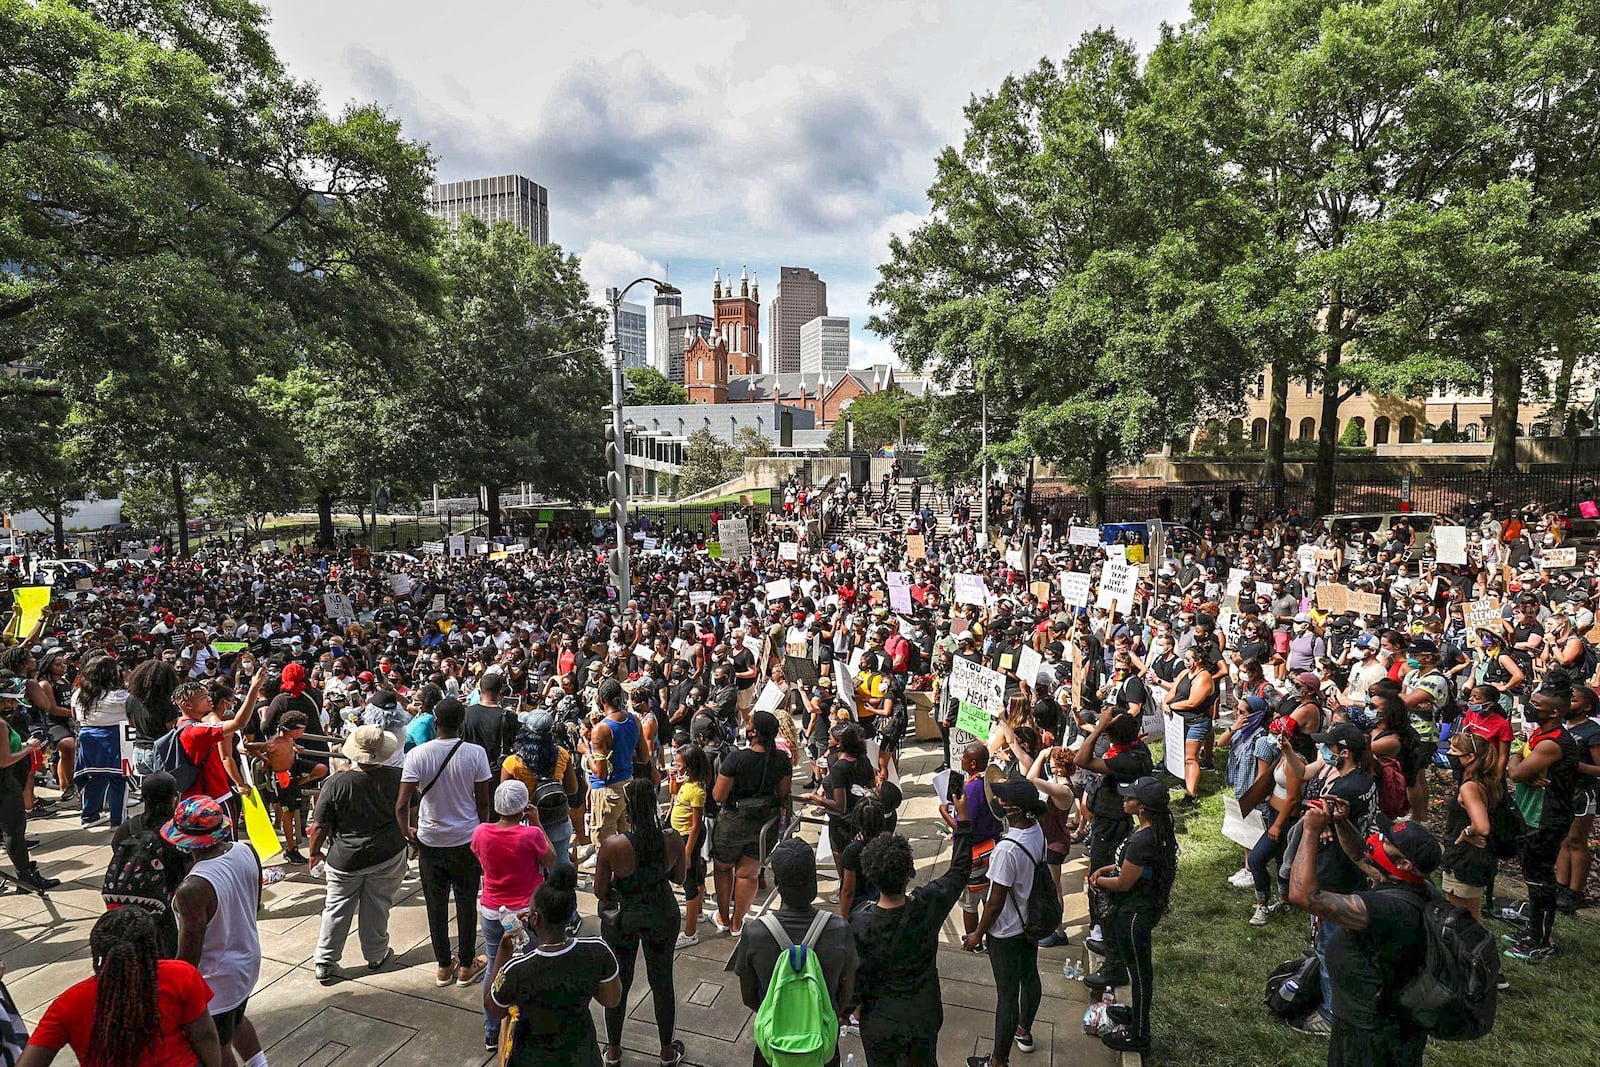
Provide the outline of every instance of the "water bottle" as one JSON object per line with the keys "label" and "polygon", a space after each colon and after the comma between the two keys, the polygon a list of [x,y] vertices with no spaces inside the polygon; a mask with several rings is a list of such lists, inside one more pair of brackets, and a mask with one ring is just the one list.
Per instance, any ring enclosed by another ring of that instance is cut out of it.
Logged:
{"label": "water bottle", "polygon": [[309,869],[309,873],[312,877],[320,879],[325,878],[326,872],[326,866],[325,861],[320,861]]}
{"label": "water bottle", "polygon": [[528,934],[519,917],[508,908],[501,906],[498,910],[498,918],[504,932],[511,934],[514,948],[520,954],[528,942]]}
{"label": "water bottle", "polygon": [[1293,1003],[1296,997],[1299,987],[1298,978],[1290,977],[1283,982],[1280,988],[1279,995],[1282,1000],[1288,1003]]}
{"label": "water bottle", "polygon": [[855,1057],[853,1052],[848,1054],[843,1067],[855,1067]]}
{"label": "water bottle", "polygon": [[1063,964],[1062,972],[1064,977],[1070,980],[1081,980],[1083,977],[1083,972],[1076,962],[1069,958]]}

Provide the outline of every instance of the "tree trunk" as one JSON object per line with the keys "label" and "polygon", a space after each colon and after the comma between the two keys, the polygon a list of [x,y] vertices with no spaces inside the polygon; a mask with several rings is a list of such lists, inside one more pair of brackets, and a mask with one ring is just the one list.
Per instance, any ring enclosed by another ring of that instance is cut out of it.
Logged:
{"label": "tree trunk", "polygon": [[1491,358],[1491,407],[1492,447],[1488,469],[1495,472],[1516,472],[1517,421],[1522,388],[1521,369],[1515,356],[1502,354]]}
{"label": "tree trunk", "polygon": [[1097,443],[1091,455],[1087,490],[1089,497],[1090,521],[1097,525],[1105,522],[1106,488],[1108,465],[1107,453],[1105,447]]}
{"label": "tree trunk", "polygon": [[499,483],[490,482],[483,485],[486,516],[486,535],[489,540],[494,540],[499,537],[501,531],[500,490]]}
{"label": "tree trunk", "polygon": [[1337,425],[1341,386],[1339,371],[1343,348],[1348,341],[1341,287],[1334,286],[1326,321],[1330,324],[1321,385],[1321,406],[1317,457],[1315,466],[1313,507],[1316,515],[1325,515],[1334,511],[1335,466],[1337,451]]}
{"label": "tree trunk", "polygon": [[174,510],[178,531],[179,558],[187,558],[190,554],[187,505],[184,482],[181,468],[179,464],[174,463],[171,468]]}
{"label": "tree trunk", "polygon": [[1287,397],[1289,376],[1286,367],[1286,361],[1280,357],[1270,363],[1270,384],[1265,445],[1265,456],[1259,480],[1260,486],[1281,489],[1284,484],[1284,458],[1287,435],[1286,428]]}
{"label": "tree trunk", "polygon": [[[1569,433],[1571,388],[1578,354],[1576,347],[1572,343],[1566,330],[1557,332],[1556,346],[1559,353],[1559,367],[1553,388],[1552,404],[1549,410],[1550,432],[1553,436],[1564,436]],[[1577,432],[1574,425],[1571,432]]]}
{"label": "tree trunk", "polygon": [[323,488],[318,491],[316,498],[316,506],[318,518],[318,543],[327,548],[332,548],[335,544],[335,532],[332,513],[333,499],[332,489]]}
{"label": "tree trunk", "polygon": [[53,506],[51,514],[53,535],[57,549],[57,557],[68,555],[65,546],[64,519],[64,502],[56,501]]}

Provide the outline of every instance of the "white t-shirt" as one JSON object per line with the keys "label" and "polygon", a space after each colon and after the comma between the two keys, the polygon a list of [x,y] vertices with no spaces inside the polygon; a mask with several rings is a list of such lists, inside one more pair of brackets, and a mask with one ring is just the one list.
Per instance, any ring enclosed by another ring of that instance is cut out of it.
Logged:
{"label": "white t-shirt", "polygon": [[1010,896],[988,933],[995,937],[1014,937],[1022,934],[1023,922],[1034,880],[1034,862],[1045,860],[1046,842],[1041,826],[1036,822],[1026,829],[1008,828],[990,855],[989,878],[992,883],[1010,887]]}
{"label": "white t-shirt", "polygon": [[[419,794],[438,773],[438,779],[420,801],[418,837],[422,844],[432,847],[457,847],[469,845],[479,822],[475,785],[492,779],[486,754],[482,746],[456,738],[438,738],[413,748],[404,758],[401,781],[416,784]],[[459,742],[460,749],[446,764],[446,759]]]}

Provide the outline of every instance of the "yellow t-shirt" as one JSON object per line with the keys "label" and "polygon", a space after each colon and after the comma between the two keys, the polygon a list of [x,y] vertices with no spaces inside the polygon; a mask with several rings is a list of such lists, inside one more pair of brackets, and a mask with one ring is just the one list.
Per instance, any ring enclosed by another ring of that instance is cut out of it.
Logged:
{"label": "yellow t-shirt", "polygon": [[673,829],[681,835],[688,835],[692,812],[696,809],[703,809],[707,798],[707,792],[704,786],[692,781],[684,781],[680,785],[677,793],[674,798],[670,814],[670,823]]}

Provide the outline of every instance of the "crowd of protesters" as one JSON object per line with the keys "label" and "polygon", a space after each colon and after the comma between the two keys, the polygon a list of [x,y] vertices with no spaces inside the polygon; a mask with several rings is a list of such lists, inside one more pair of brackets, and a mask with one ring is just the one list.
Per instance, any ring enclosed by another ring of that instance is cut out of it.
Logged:
{"label": "crowd of protesters", "polygon": [[[1064,894],[1063,864],[1076,848],[1088,857],[1090,990],[1127,990],[1101,1040],[1114,1049],[1150,1050],[1155,944],[1173,893],[1187,812],[1221,781],[1252,832],[1231,885],[1255,895],[1239,920],[1260,926],[1308,911],[1322,997],[1296,1028],[1330,1038],[1330,1064],[1419,1063],[1426,1036],[1391,1005],[1416,966],[1427,878],[1474,915],[1508,922],[1506,955],[1534,965],[1558,952],[1557,916],[1586,906],[1600,761],[1592,643],[1600,558],[1564,555],[1573,538],[1567,509],[1475,502],[1456,551],[1400,516],[1370,531],[1289,516],[1200,515],[1194,526],[1087,536],[1071,516],[1047,513],[1030,526],[1020,490],[995,495],[993,540],[981,538],[980,495],[885,481],[788,489],[768,516],[741,509],[748,555],[709,529],[638,532],[631,600],[610,585],[606,528],[553,531],[473,556],[307,549],[135,562],[63,580],[38,620],[14,619],[0,674],[0,828],[17,885],[49,892],[28,825],[55,819],[109,829],[108,914],[94,932],[94,976],[62,996],[35,1032],[24,1067],[69,1044],[83,1061],[133,1067],[176,1045],[198,1063],[267,1063],[246,1011],[260,957],[253,916],[264,873],[243,831],[251,797],[270,807],[284,863],[311,868],[328,886],[314,976],[337,983],[352,922],[366,969],[393,967],[388,915],[414,858],[421,876],[437,984],[482,987],[485,1044],[516,1064],[619,1063],[623,1009],[642,952],[663,1064],[680,1063],[672,958],[704,937],[732,935],[744,1003],[758,1009],[786,946],[814,948],[840,1028],[860,1034],[868,1064],[933,1064],[942,1012],[936,951],[948,916],[961,911],[959,948],[988,956],[996,995],[994,1046],[968,1064],[1004,1067],[1034,1048],[1041,950],[1069,945],[1066,929],[1032,930],[1035,893]],[[933,773],[899,774],[920,708],[936,730],[953,858],[922,885],[898,809]],[[962,658],[999,673],[1005,692],[984,733],[964,731],[950,672]],[[1106,602],[1100,584],[1110,558],[1140,567],[1132,603]],[[816,908],[819,849],[832,856],[841,882],[834,914]],[[1151,749],[1171,721],[1180,740],[1170,794]],[[1519,859],[1526,900],[1496,895],[1497,860]],[[596,895],[600,927],[586,938],[578,902]],[[165,885],[139,887],[142,866],[159,854]],[[9,584],[29,586],[29,560],[13,559]]]}

